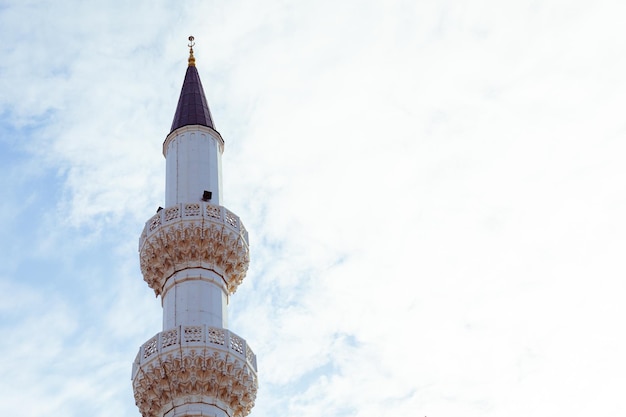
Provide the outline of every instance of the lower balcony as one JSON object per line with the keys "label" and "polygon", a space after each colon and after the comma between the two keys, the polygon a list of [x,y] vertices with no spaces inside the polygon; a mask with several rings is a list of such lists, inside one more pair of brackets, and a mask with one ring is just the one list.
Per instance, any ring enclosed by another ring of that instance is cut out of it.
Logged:
{"label": "lower balcony", "polygon": [[244,339],[225,329],[206,326],[180,326],[159,333],[145,343],[140,349],[133,365],[132,381],[136,404],[144,417],[158,417],[177,407],[193,404],[219,408],[229,415],[235,417],[242,417],[247,415],[253,407],[257,390],[257,374],[256,357]]}

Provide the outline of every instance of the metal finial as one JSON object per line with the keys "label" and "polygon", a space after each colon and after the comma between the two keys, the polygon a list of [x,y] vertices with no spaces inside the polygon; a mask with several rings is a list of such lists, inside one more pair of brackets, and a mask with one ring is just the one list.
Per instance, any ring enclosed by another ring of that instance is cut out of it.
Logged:
{"label": "metal finial", "polygon": [[195,66],[195,58],[193,54],[193,46],[195,45],[194,38],[195,40],[194,36],[189,36],[188,40],[189,40],[188,48],[189,47],[190,48],[189,52],[190,54],[188,60],[188,65],[191,66]]}

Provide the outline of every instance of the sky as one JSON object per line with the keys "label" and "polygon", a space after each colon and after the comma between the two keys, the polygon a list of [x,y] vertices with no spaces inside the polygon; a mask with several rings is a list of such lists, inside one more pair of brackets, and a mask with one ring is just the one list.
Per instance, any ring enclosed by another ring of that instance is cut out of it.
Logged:
{"label": "sky", "polygon": [[259,392],[251,416],[382,417],[388,416],[479,417],[626,415],[625,255],[626,251],[626,28],[626,3],[615,0],[473,0],[274,0],[188,1],[158,0],[60,1],[0,0],[0,371],[0,414],[16,416],[138,416],[130,381],[131,364],[141,344],[161,330],[162,308],[140,274],[137,245],[144,224],[164,202],[165,168],[161,147],[171,124],[187,64],[187,36],[194,35],[197,65],[216,126],[226,143],[223,156],[224,204],[241,218],[250,234],[251,260],[248,275],[229,303],[229,329],[245,338],[258,357]]}

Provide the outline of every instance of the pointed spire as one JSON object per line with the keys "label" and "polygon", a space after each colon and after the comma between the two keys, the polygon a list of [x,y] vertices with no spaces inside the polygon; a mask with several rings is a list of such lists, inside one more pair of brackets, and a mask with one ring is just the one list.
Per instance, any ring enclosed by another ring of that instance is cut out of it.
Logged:
{"label": "pointed spire", "polygon": [[170,133],[181,127],[189,125],[200,125],[215,128],[198,72],[195,65],[195,58],[193,54],[194,37],[190,35],[189,40],[190,55],[188,59],[188,66],[178,103],[171,128]]}

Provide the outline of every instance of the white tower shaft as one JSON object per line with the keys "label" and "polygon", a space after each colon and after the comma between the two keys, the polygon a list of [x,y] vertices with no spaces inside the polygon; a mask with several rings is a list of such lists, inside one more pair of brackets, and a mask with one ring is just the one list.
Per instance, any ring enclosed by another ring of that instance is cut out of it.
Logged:
{"label": "white tower shaft", "polygon": [[220,135],[213,129],[199,125],[181,127],[171,133],[164,142],[163,153],[166,159],[166,192],[165,205],[169,206],[179,203],[203,200],[205,190],[212,194],[210,198],[204,199],[218,205],[222,205],[222,188],[221,157],[224,147],[224,142]]}
{"label": "white tower shaft", "polygon": [[[188,125],[178,128],[169,134],[163,145],[163,153],[166,159],[166,207],[182,204],[197,203],[204,201],[221,206],[222,182],[221,161],[224,145],[222,137],[212,128],[200,125]],[[190,268],[177,272],[168,279],[162,293],[163,319],[163,330],[180,325],[207,325],[228,328],[227,311],[228,292],[225,280],[213,270],[202,268]]]}

